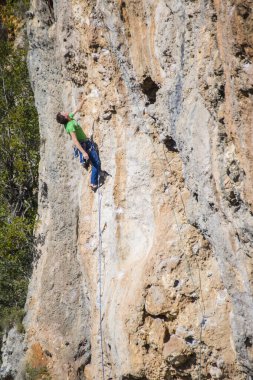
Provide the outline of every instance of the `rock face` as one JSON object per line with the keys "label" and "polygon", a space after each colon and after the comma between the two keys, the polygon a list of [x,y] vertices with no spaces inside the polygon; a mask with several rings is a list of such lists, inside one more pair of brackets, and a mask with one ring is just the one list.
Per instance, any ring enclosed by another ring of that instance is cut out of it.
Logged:
{"label": "rock face", "polygon": [[[252,287],[253,201],[252,191],[253,171],[252,107],[253,87],[253,0],[201,0],[197,1],[165,0],[115,0],[51,1],[33,0],[28,16],[28,33],[30,42],[29,67],[40,119],[41,136],[40,201],[37,227],[38,253],[27,301],[25,353],[17,378],[24,378],[25,366],[47,369],[53,379],[119,380],[200,379],[251,379],[253,371],[253,310]],[[56,123],[55,114],[60,110],[72,111],[82,92],[85,99],[80,121],[88,136],[92,134],[99,147],[103,169],[109,174],[97,195],[88,188],[89,175],[72,156],[71,144],[63,128]],[[100,220],[101,235],[98,230]]]}
{"label": "rock face", "polygon": [[0,378],[9,379],[14,378],[17,374],[17,370],[22,359],[25,347],[23,343],[23,334],[19,333],[15,327],[14,327],[4,336],[3,341],[3,346],[1,352],[1,358],[2,360],[0,372]]}

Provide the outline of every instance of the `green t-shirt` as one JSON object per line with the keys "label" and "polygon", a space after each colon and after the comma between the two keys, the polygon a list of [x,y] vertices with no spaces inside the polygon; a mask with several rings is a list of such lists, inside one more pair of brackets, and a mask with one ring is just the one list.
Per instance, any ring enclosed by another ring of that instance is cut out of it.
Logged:
{"label": "green t-shirt", "polygon": [[86,141],[87,139],[87,138],[83,130],[76,120],[74,119],[74,115],[75,114],[71,113],[68,115],[71,119],[65,126],[65,128],[68,134],[72,133],[70,132],[75,132],[77,137],[77,140],[80,142]]}

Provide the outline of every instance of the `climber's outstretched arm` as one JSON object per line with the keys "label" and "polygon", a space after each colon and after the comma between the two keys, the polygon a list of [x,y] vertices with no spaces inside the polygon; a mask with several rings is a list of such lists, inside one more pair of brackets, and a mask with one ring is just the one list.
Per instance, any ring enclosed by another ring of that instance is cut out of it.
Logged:
{"label": "climber's outstretched arm", "polygon": [[75,116],[76,113],[80,111],[84,103],[85,99],[84,97],[82,100],[83,101],[81,101],[76,109],[76,111],[75,109],[73,113]]}
{"label": "climber's outstretched arm", "polygon": [[82,147],[78,140],[76,136],[76,133],[75,132],[71,132],[70,134],[73,142],[74,144],[79,150],[83,155],[83,156],[85,159],[89,159],[89,156],[88,155]]}

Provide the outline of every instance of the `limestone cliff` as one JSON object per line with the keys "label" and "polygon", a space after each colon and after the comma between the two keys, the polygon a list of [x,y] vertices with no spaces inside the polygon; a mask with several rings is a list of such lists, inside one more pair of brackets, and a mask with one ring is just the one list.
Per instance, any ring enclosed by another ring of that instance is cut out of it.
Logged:
{"label": "limestone cliff", "polygon": [[[140,379],[144,380],[181,379],[251,379],[253,372],[253,310],[252,287],[253,201],[252,193],[253,167],[252,109],[253,83],[253,0],[96,0],[33,0],[28,15],[28,33],[30,42],[29,67],[40,119],[41,147],[39,216],[37,226],[38,254],[27,300],[26,331],[24,357],[17,378],[24,378],[24,367],[46,368],[53,380]],[[89,175],[72,156],[72,146],[63,128],[56,123],[55,114],[60,110],[71,111],[77,104],[81,92],[86,100],[79,120],[88,135],[92,134],[99,147],[103,170],[109,173],[99,193],[93,194],[89,188]],[[101,215],[102,256],[99,255],[98,211]]]}

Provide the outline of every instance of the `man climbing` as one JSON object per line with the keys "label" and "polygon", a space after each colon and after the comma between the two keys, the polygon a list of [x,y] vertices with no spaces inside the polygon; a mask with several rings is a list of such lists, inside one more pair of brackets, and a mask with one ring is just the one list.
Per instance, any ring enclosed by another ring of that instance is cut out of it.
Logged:
{"label": "man climbing", "polygon": [[90,185],[93,190],[96,190],[98,186],[98,180],[100,173],[101,169],[101,165],[99,157],[94,145],[92,141],[87,138],[82,128],[74,118],[75,114],[80,111],[83,105],[85,99],[83,99],[77,108],[74,112],[68,114],[63,112],[59,112],[56,117],[57,122],[64,125],[66,131],[71,137],[74,144],[74,153],[75,157],[79,157],[81,164],[85,164],[90,159],[92,166],[91,179],[91,183]]}

